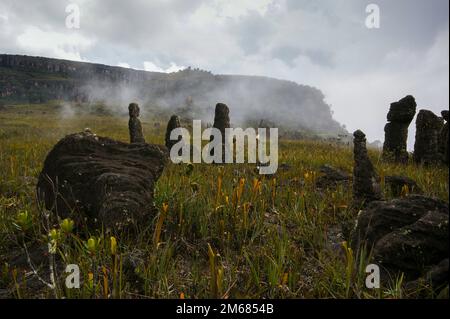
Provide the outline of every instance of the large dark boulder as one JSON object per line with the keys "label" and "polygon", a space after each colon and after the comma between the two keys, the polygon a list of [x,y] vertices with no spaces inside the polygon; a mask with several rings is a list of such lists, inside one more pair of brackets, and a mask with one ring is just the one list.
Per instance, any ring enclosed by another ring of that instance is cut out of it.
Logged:
{"label": "large dark boulder", "polygon": [[88,223],[97,220],[106,227],[119,228],[143,222],[148,215],[152,212],[153,206],[154,185],[160,176],[167,160],[167,151],[164,146],[159,146],[143,143],[129,144],[96,135],[88,131],[69,135],[60,140],[48,154],[38,180],[37,189],[38,198],[45,206],[49,210],[63,218],[70,217],[81,222],[86,216]]}
{"label": "large dark boulder", "polygon": [[353,235],[352,242],[355,248],[365,245],[369,249],[373,249],[373,259],[381,268],[392,274],[403,272],[408,280],[413,280],[423,275],[433,267],[449,256],[448,226],[449,214],[448,203],[437,199],[418,195],[411,195],[404,198],[395,199],[390,201],[376,201],[369,204],[358,216],[357,223]]}
{"label": "large dark boulder", "polygon": [[444,124],[442,119],[429,110],[420,110],[416,120],[416,132],[414,148],[414,161],[419,164],[429,165],[438,163],[442,161],[442,157],[439,151],[440,149],[439,144],[440,134]]}

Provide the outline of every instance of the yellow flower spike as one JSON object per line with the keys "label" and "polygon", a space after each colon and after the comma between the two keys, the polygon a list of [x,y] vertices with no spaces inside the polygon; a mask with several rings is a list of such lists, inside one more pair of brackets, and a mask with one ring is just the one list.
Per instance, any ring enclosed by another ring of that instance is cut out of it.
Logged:
{"label": "yellow flower spike", "polygon": [[288,275],[289,275],[286,271],[283,275],[282,284],[284,286],[287,284],[288,280]]}
{"label": "yellow flower spike", "polygon": [[108,274],[107,270],[105,266],[102,266],[103,280],[103,290],[104,298],[107,299],[109,295],[109,289]]}
{"label": "yellow flower spike", "polygon": [[88,275],[88,285],[90,289],[93,289],[94,276],[92,272],[89,272]]}
{"label": "yellow flower spike", "polygon": [[60,233],[57,229],[53,228],[50,232],[49,235],[50,239],[55,241],[59,241],[60,237]]}
{"label": "yellow flower spike", "polygon": [[25,231],[32,227],[32,218],[31,214],[28,213],[28,211],[23,211],[18,214],[16,218],[16,223],[20,228],[20,230]]}
{"label": "yellow flower spike", "polygon": [[110,239],[110,243],[111,253],[112,255],[116,255],[117,253],[117,241],[115,237],[111,236]]}
{"label": "yellow flower spike", "polygon": [[180,299],[185,299],[185,295],[182,291],[180,294]]}
{"label": "yellow flower spike", "polygon": [[400,196],[403,197],[404,197],[408,196],[410,192],[409,193],[409,189],[408,184],[407,186],[406,184],[402,186],[401,192]]}
{"label": "yellow flower spike", "polygon": [[95,254],[97,251],[99,242],[98,241],[95,237],[92,237],[88,239],[86,246],[88,250],[91,254]]}
{"label": "yellow flower spike", "polygon": [[217,178],[217,190],[216,201],[215,206],[217,207],[219,205],[220,199],[222,192],[222,173],[221,170]]}
{"label": "yellow flower spike", "polygon": [[69,218],[67,218],[63,220],[60,225],[61,228],[64,233],[69,234],[73,231],[74,227],[74,221]]}
{"label": "yellow flower spike", "polygon": [[154,237],[154,243],[155,247],[159,247],[161,233],[162,231],[162,227],[168,211],[169,206],[167,203],[163,203],[162,207],[162,211],[158,218],[158,219],[155,230]]}

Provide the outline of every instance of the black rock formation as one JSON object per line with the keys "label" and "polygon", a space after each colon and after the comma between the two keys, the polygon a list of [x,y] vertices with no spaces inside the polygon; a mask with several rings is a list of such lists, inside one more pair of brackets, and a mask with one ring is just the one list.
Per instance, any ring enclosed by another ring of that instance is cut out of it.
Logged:
{"label": "black rock formation", "polygon": [[421,188],[420,188],[414,180],[405,176],[396,175],[392,175],[390,176],[385,176],[385,184],[390,188],[391,194],[394,197],[398,197],[402,194],[402,189],[406,186],[409,194],[421,194],[422,192]]}
{"label": "black rock formation", "polygon": [[416,132],[413,157],[415,162],[419,164],[429,165],[440,162],[442,159],[439,150],[439,137],[443,124],[442,119],[429,110],[420,110],[417,116],[416,123]]}
{"label": "black rock formation", "polygon": [[399,272],[403,272],[408,280],[414,280],[422,276],[431,268],[438,264],[449,256],[449,235],[448,231],[449,213],[448,203],[432,198],[419,195],[411,195],[404,198],[387,201],[376,201],[371,203],[359,214],[353,236],[352,242],[355,248],[365,245],[367,249],[373,249],[373,259],[383,270],[387,270],[392,275]]}
{"label": "black rock formation", "polygon": [[138,144],[129,144],[94,135],[90,132],[83,132],[66,136],[57,143],[46,157],[37,185],[37,193],[39,201],[44,204],[46,209],[50,210],[61,218],[70,217],[81,223],[87,218],[89,225],[96,220],[106,227],[113,229],[125,227],[146,221],[153,208],[153,193],[154,185],[160,176],[167,160],[167,154],[164,147],[142,143]]}
{"label": "black rock formation", "polygon": [[[214,120],[213,127],[218,129],[221,133],[222,139],[222,154],[223,164],[225,161],[225,139],[226,135],[225,133],[225,129],[230,127],[229,109],[227,105],[222,103],[217,103],[215,109],[215,115]],[[214,149],[211,150],[211,155],[215,154],[214,153]],[[212,140],[212,136],[211,139],[209,140]]]}
{"label": "black rock formation", "polygon": [[354,158],[353,181],[353,197],[355,204],[366,204],[372,201],[382,199],[380,184],[380,179],[375,170],[367,152],[365,135],[362,131],[358,130],[354,132]]}
{"label": "black rock formation", "polygon": [[129,106],[129,123],[128,123],[130,138],[130,143],[145,143],[145,139],[143,135],[143,132],[141,123],[138,117],[139,117],[140,111],[138,104],[134,103],[130,103]]}
{"label": "black rock formation", "polygon": [[351,182],[351,175],[339,169],[333,167],[329,165],[322,165],[319,169],[321,174],[316,181],[316,186],[319,188],[334,188],[340,184],[347,185]]}
{"label": "black rock formation", "polygon": [[449,165],[449,110],[445,110],[441,112],[442,117],[445,121],[445,123],[442,128],[439,135],[439,151],[441,155],[442,159],[445,164]]}
{"label": "black rock formation", "polygon": [[407,142],[408,128],[415,115],[417,105],[413,96],[409,95],[396,102],[395,102],[390,105],[390,109],[387,115],[388,124],[387,122],[384,129],[385,133],[385,141],[383,147],[383,158],[387,160],[392,160],[396,162],[403,163],[408,162]]}
{"label": "black rock formation", "polygon": [[171,132],[175,129],[181,127],[180,120],[178,116],[176,115],[172,115],[167,125],[167,127],[165,137],[165,144],[169,152],[169,154],[172,147],[172,146],[179,142],[182,138],[181,136],[176,140],[171,140],[170,137]]}

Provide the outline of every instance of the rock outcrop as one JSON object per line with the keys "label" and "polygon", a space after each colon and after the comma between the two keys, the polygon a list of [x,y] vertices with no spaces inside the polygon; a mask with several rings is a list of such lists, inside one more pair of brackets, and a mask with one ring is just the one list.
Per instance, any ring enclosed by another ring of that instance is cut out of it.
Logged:
{"label": "rock outcrop", "polygon": [[382,199],[380,183],[380,179],[375,170],[367,152],[365,135],[362,131],[358,130],[354,132],[354,158],[353,181],[353,199],[355,204],[358,205],[362,204],[364,205],[372,201]]}
{"label": "rock outcrop", "polygon": [[[222,163],[226,162],[225,161],[225,139],[226,135],[225,133],[225,129],[230,127],[229,109],[227,105],[222,103],[218,103],[215,108],[215,115],[214,120],[213,127],[217,129],[221,132],[222,140]],[[214,153],[214,149],[211,150],[211,155],[215,154]],[[212,141],[212,136],[211,139]]]}
{"label": "rock outcrop", "polygon": [[413,157],[415,162],[418,164],[428,165],[438,163],[442,161],[439,150],[439,137],[443,124],[442,119],[429,110],[420,110],[416,120],[416,132]]}
{"label": "rock outcrop", "polygon": [[420,188],[414,180],[405,176],[395,175],[391,175],[389,176],[385,176],[385,183],[389,188],[391,192],[391,196],[396,197],[398,197],[402,195],[403,190],[406,185],[407,189],[407,194],[421,194],[422,192],[421,188]]}
{"label": "rock outcrop", "polygon": [[181,136],[176,140],[171,140],[170,137],[171,132],[175,129],[181,127],[180,120],[178,116],[176,115],[172,115],[167,125],[165,137],[165,144],[169,152],[169,154],[172,147],[172,146],[179,142],[182,138]]}
{"label": "rock outcrop", "polygon": [[129,123],[128,123],[130,138],[130,143],[145,143],[145,139],[144,137],[141,123],[139,119],[140,110],[138,104],[134,103],[130,103],[132,104],[129,104]]}
{"label": "rock outcrop", "polygon": [[[401,272],[405,274],[407,280],[414,280],[422,276],[449,256],[449,236],[448,232],[449,212],[448,203],[432,198],[419,195],[411,195],[404,198],[387,201],[376,201],[369,204],[358,216],[356,227],[353,234],[352,242],[355,248],[365,245],[367,249],[372,249],[374,262],[392,275]],[[448,267],[447,269],[447,285],[448,283]]]}
{"label": "rock outcrop", "polygon": [[351,175],[339,169],[333,167],[329,165],[322,165],[319,169],[321,174],[316,181],[316,186],[319,188],[334,188],[340,184],[344,185],[348,185],[351,180]]}
{"label": "rock outcrop", "polygon": [[385,141],[383,147],[383,158],[387,160],[392,160],[396,162],[403,163],[408,162],[407,142],[408,128],[415,115],[417,105],[413,96],[409,95],[396,102],[395,102],[390,105],[390,109],[387,115],[388,124],[387,122],[384,129],[385,133]]}
{"label": "rock outcrop", "polygon": [[66,136],[57,143],[46,157],[37,185],[37,193],[39,201],[49,210],[61,218],[70,217],[80,223],[84,223],[86,217],[88,224],[95,224],[95,220],[107,227],[113,229],[131,226],[146,221],[152,210],[154,185],[160,176],[167,161],[167,154],[164,147],[144,143],[134,144],[129,144],[98,136],[88,131]]}

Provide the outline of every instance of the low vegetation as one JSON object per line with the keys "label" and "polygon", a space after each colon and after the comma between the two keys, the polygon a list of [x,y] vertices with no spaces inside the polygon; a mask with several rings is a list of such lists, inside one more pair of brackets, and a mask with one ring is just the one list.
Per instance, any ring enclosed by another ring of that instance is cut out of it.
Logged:
{"label": "low vegetation", "polygon": [[[69,220],[62,220],[55,224],[48,224],[45,211],[38,207],[35,194],[35,185],[45,157],[54,144],[66,134],[81,131],[87,126],[98,135],[128,141],[127,117],[90,113],[62,118],[60,112],[48,105],[17,105],[5,107],[0,114],[0,295],[19,298],[238,298],[412,298],[422,294],[432,298],[437,297],[433,291],[418,291],[408,295],[402,289],[402,276],[397,277],[388,282],[381,282],[381,288],[370,290],[365,287],[365,267],[370,257],[370,251],[353,251],[347,243],[348,232],[359,210],[351,205],[351,188],[343,186],[327,190],[318,190],[315,185],[321,165],[326,163],[351,173],[353,164],[351,147],[326,142],[280,140],[279,168],[275,176],[265,177],[258,175],[253,165],[169,164],[157,184],[154,198],[158,213],[144,225],[140,225],[138,234],[118,233],[108,229],[85,229]],[[426,194],[448,201],[448,167],[419,167],[411,163],[403,166],[381,163],[379,151],[371,150],[370,156],[380,176],[399,174],[413,178]],[[163,144],[167,118],[152,118],[148,116],[141,119],[148,143]],[[67,289],[64,283],[67,275],[63,270],[66,264],[77,264],[81,272],[81,289]],[[53,267],[32,269],[26,258],[42,248]]]}

